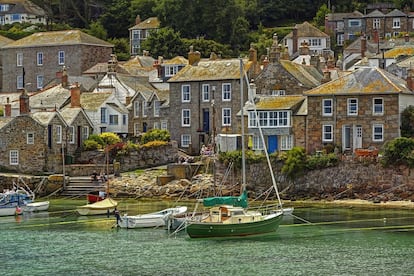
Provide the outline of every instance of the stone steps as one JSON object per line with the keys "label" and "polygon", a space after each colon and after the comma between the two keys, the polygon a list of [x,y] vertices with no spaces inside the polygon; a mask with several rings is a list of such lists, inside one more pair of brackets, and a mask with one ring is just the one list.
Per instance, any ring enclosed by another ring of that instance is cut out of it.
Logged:
{"label": "stone steps", "polygon": [[92,182],[89,176],[85,176],[87,177],[70,177],[70,179],[66,186],[65,190],[61,193],[62,196],[67,197],[75,198],[84,197],[89,193],[93,191],[105,191],[106,189],[106,183],[98,182],[94,181]]}

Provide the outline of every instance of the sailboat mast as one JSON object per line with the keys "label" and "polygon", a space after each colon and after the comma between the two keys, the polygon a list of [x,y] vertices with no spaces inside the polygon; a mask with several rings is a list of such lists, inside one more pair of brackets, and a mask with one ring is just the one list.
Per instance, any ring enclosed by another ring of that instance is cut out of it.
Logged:
{"label": "sailboat mast", "polygon": [[246,182],[245,153],[245,146],[244,125],[244,112],[243,107],[244,107],[243,86],[244,67],[242,58],[240,58],[240,91],[241,95],[240,100],[241,98],[241,129],[242,137],[241,135],[242,151],[242,185],[243,189],[243,193],[246,188]]}

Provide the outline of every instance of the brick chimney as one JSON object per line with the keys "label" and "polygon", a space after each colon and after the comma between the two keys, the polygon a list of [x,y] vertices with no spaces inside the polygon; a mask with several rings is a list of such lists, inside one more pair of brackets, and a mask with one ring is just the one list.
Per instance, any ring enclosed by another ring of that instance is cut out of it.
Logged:
{"label": "brick chimney", "polygon": [[255,63],[257,63],[257,52],[255,48],[254,50],[253,44],[250,44],[249,55],[249,61],[251,61]]}
{"label": "brick chimney", "polygon": [[63,66],[61,77],[61,83],[62,87],[67,87],[68,85],[68,79],[67,70],[65,66]]}
{"label": "brick chimney", "polygon": [[266,55],[262,63],[263,64],[263,68],[266,68],[268,66],[269,62],[269,60],[267,56]]}
{"label": "brick chimney", "polygon": [[412,91],[414,91],[414,87],[413,72],[412,72],[413,70],[411,68],[407,70],[407,77],[406,81],[407,83],[407,87]]}
{"label": "brick chimney", "polygon": [[75,84],[71,86],[70,90],[71,102],[71,107],[75,108],[76,107],[81,107],[80,99],[81,95],[80,88],[79,84],[76,82]]}
{"label": "brick chimney", "polygon": [[193,51],[193,46],[190,46],[190,52],[188,54],[188,59],[189,65],[196,66],[197,66],[199,61],[200,61],[201,55],[199,51]]}
{"label": "brick chimney", "polygon": [[139,25],[137,24],[141,23],[140,15],[137,15],[135,21],[135,25]]}
{"label": "brick chimney", "polygon": [[293,28],[292,33],[292,55],[294,55],[298,50],[298,30],[295,26],[295,28]]}
{"label": "brick chimney", "polygon": [[367,50],[367,41],[365,35],[361,37],[361,58],[364,58],[365,56],[365,54]]}
{"label": "brick chimney", "polygon": [[300,46],[299,49],[299,55],[308,55],[310,54],[309,49],[308,43],[305,41],[303,41]]}
{"label": "brick chimney", "polygon": [[321,80],[321,84],[326,83],[330,81],[331,81],[331,72],[328,70],[324,70],[323,73],[323,78]]}
{"label": "brick chimney", "polygon": [[20,115],[26,115],[30,113],[29,97],[27,93],[26,89],[23,89],[22,93],[19,98],[20,108]]}
{"label": "brick chimney", "polygon": [[11,117],[11,105],[9,99],[9,98],[8,96],[6,100],[8,102],[5,105],[5,111],[4,116],[7,117]]}
{"label": "brick chimney", "polygon": [[269,57],[269,61],[273,63],[274,62],[279,61],[280,57],[280,48],[278,44],[278,37],[276,33],[273,36],[273,40],[272,45],[270,49]]}

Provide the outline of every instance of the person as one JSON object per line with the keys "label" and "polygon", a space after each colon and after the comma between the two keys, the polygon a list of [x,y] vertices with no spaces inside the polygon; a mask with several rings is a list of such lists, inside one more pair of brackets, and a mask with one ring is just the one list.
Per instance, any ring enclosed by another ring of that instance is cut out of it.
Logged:
{"label": "person", "polygon": [[119,212],[115,206],[114,213],[116,219],[116,223],[118,227],[119,225],[119,223],[121,219]]}
{"label": "person", "polygon": [[98,175],[96,171],[94,171],[91,176],[91,181],[98,181]]}

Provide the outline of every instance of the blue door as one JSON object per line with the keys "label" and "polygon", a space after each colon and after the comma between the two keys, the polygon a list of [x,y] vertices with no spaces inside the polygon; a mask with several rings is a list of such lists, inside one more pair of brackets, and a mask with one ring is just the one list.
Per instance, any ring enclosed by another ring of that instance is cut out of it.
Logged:
{"label": "blue door", "polygon": [[268,136],[268,153],[272,153],[277,151],[278,149],[278,140],[276,135],[272,135]]}

